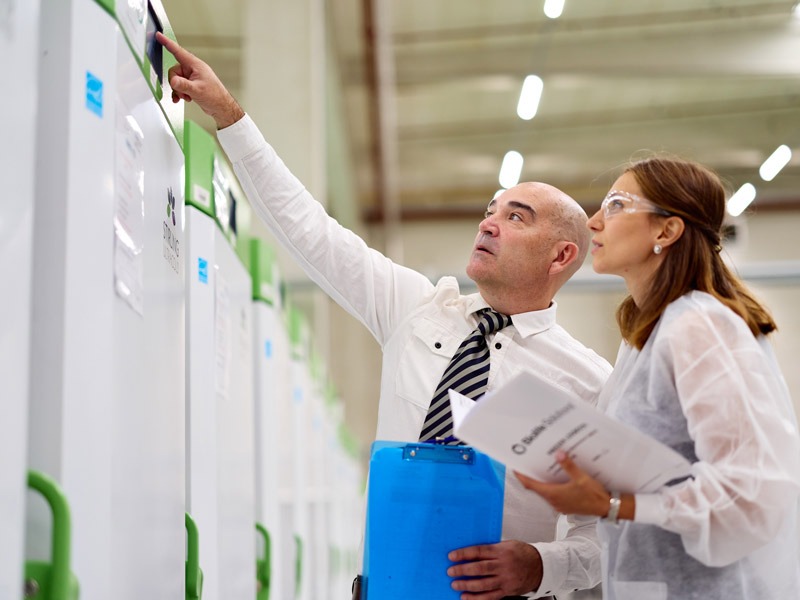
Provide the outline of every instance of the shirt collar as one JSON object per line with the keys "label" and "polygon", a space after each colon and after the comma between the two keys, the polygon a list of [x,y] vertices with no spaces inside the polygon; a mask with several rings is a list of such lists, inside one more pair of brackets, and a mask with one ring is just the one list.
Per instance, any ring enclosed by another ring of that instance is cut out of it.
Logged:
{"label": "shirt collar", "polygon": [[[557,302],[552,301],[550,306],[546,309],[533,311],[511,315],[513,325],[517,332],[524,338],[543,332],[553,327],[556,323]],[[491,307],[478,293],[468,296],[466,307],[467,314],[471,315],[480,310]]]}

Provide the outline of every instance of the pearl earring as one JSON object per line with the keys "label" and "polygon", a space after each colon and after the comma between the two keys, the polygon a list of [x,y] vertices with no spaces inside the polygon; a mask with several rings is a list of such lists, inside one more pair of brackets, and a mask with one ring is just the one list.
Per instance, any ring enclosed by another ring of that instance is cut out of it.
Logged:
{"label": "pearl earring", "polygon": [[662,246],[659,244],[655,244],[653,248],[654,255],[655,254],[657,255],[661,254],[662,250]]}

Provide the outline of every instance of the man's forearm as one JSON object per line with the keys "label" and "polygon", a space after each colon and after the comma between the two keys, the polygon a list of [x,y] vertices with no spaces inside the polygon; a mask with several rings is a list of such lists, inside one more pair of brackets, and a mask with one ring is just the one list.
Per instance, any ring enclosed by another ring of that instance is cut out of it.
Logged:
{"label": "man's forearm", "polygon": [[220,108],[211,115],[215,121],[218,130],[224,129],[235,123],[244,117],[245,113],[243,109],[229,92],[226,99],[220,103]]}

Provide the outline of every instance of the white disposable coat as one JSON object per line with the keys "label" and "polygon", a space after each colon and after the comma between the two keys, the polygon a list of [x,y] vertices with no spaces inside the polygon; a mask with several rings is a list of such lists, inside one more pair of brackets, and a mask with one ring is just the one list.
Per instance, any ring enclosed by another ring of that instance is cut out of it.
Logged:
{"label": "white disposable coat", "polygon": [[610,415],[646,433],[678,451],[693,463],[691,477],[652,494],[637,494],[635,521],[622,521],[616,526],[602,522],[598,525],[604,560],[604,598],[620,600],[711,599],[758,600],[800,598],[800,569],[797,534],[798,494],[800,487],[800,440],[791,400],[769,344],[763,337],[755,338],[742,319],[710,295],[693,291],[669,305],[641,352],[623,343],[614,371],[598,403]]}

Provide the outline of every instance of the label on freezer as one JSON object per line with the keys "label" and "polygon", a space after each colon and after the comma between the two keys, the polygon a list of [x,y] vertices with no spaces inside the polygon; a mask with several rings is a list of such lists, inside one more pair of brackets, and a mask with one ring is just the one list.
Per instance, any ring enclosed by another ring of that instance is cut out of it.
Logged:
{"label": "label on freezer", "polygon": [[144,222],[144,179],[145,175],[143,150],[144,136],[141,128],[136,120],[127,109],[122,101],[118,99],[116,109],[115,171],[114,176],[114,285],[116,293],[138,314],[143,315],[143,254]]}
{"label": "label on freezer", "polygon": [[163,256],[175,273],[181,275],[181,262],[180,257],[181,247],[180,240],[177,233],[180,229],[181,225],[179,221],[179,210],[183,204],[183,202],[178,203],[174,194],[172,187],[167,187],[165,196],[166,198],[166,219],[162,221],[163,237]]}
{"label": "label on freezer", "polygon": [[195,183],[192,187],[192,192],[194,201],[202,206],[206,208],[210,208],[211,204],[211,196],[210,191],[206,188],[200,185]]}
{"label": "label on freezer", "polygon": [[117,0],[115,7],[115,14],[120,25],[123,30],[126,37],[139,62],[143,60],[145,49],[145,19],[147,11],[147,4],[145,0]]}

